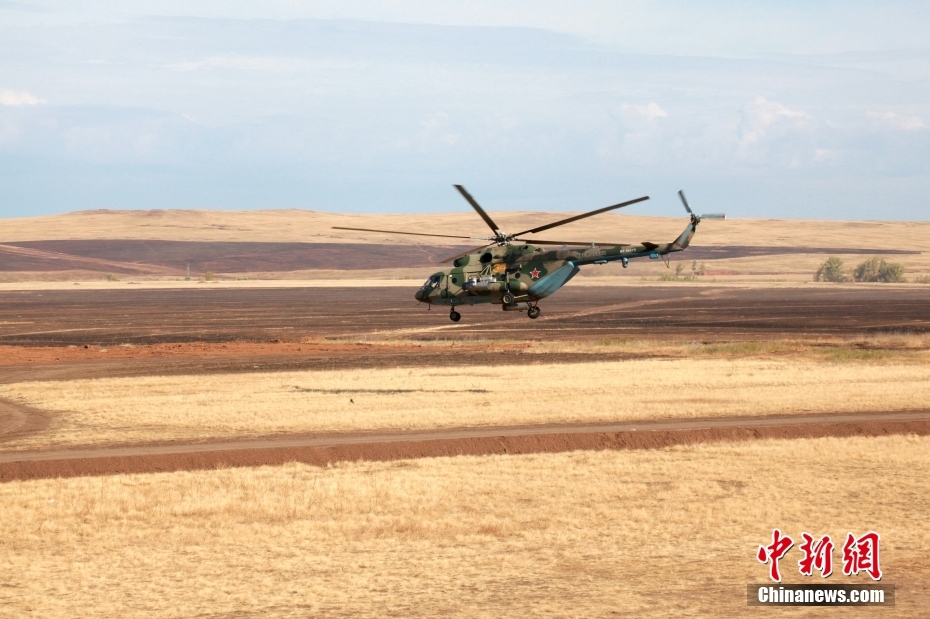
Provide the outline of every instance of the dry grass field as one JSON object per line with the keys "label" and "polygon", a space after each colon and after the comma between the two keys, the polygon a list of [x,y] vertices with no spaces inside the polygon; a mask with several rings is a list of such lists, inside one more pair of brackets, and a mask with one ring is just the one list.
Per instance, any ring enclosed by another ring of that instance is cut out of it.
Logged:
{"label": "dry grass field", "polygon": [[[417,215],[349,215],[302,210],[227,211],[183,210],[153,211],[83,211],[49,216],[1,220],[0,242],[75,239],[158,239],[182,241],[232,241],[384,243],[415,244],[424,242],[415,237],[331,230],[335,226],[446,232],[451,229],[463,234],[487,234],[480,219],[463,203],[461,212]],[[733,218],[705,223],[696,238],[704,245],[721,245],[841,247],[874,247],[925,250],[930,232],[930,222],[846,221],[758,219],[740,218],[732,212]],[[669,217],[608,213],[603,215],[564,226],[558,230],[566,238],[577,236],[599,241],[628,242],[673,240],[685,226],[687,217]],[[575,213],[490,212],[504,230],[517,230],[570,216]]]}
{"label": "dry grass field", "polygon": [[[0,243],[49,240],[118,239],[197,241],[348,243],[377,243],[412,245],[437,242],[430,238],[332,230],[332,226],[431,231],[442,233],[485,234],[481,221],[464,204],[461,212],[418,215],[349,215],[300,210],[226,211],[171,210],[165,211],[86,211],[32,218],[0,220]],[[926,240],[930,234],[930,222],[906,222],[743,219],[737,218],[703,224],[694,242],[697,247],[729,246],[837,248],[836,254],[851,268],[864,259],[864,255],[843,253],[842,248],[899,249],[923,253],[893,256],[891,260],[903,264],[910,279],[930,273],[930,257]],[[669,241],[676,238],[685,224],[685,218],[609,213],[560,228],[560,236],[607,242]],[[800,252],[760,257],[728,258],[708,262],[706,279],[721,281],[809,281],[826,254],[808,254]],[[626,280],[634,276],[654,279],[670,272],[649,261],[638,261],[634,270],[624,270],[615,265],[585,269],[584,276]],[[516,230],[565,217],[571,213],[509,212],[493,212],[496,221],[506,230]],[[100,279],[99,274],[77,271],[56,273],[6,273],[3,280],[12,282],[66,278],[76,281]],[[239,273],[252,279],[309,279],[345,277],[339,271]],[[425,269],[405,269],[402,264],[388,271],[371,273],[378,278],[423,277]],[[675,256],[690,274],[692,258],[686,253]],[[143,279],[159,279],[154,274]]]}
{"label": "dry grass field", "polygon": [[[464,457],[378,463],[350,463],[321,469],[296,464],[278,467],[17,482],[0,485],[0,617],[255,617],[302,616],[353,617],[608,617],[735,617],[760,615],[760,609],[746,607],[745,584],[767,580],[767,568],[756,561],[755,552],[776,526],[796,538],[804,531],[841,538],[848,532],[880,531],[884,582],[897,585],[897,607],[869,610],[869,616],[924,617],[930,612],[929,532],[922,524],[930,507],[930,438],[891,436],[879,438],[819,439],[704,445],[652,451],[613,451],[517,456]],[[794,548],[781,563],[786,582],[801,582]],[[832,616],[838,612],[781,608],[778,616]],[[829,582],[861,582],[836,572]]]}
{"label": "dry grass field", "polygon": [[[0,386],[0,395],[55,413],[48,430],[4,444],[5,450],[117,442],[157,441],[339,431],[423,429],[482,426],[755,415],[908,410],[930,401],[930,359],[921,337],[913,337],[911,349],[831,347],[826,352],[782,342],[757,342],[698,345],[605,340],[586,347],[580,344],[549,344],[525,348],[526,365],[398,368],[116,378],[17,383]],[[667,355],[674,358],[595,362],[598,351],[616,348]],[[586,350],[591,352],[592,363],[544,363],[548,351]]]}

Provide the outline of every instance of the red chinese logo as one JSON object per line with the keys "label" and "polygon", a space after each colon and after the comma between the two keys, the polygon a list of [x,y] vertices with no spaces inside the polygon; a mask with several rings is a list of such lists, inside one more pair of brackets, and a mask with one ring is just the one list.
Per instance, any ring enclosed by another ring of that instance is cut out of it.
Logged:
{"label": "red chinese logo", "polygon": [[799,562],[799,570],[802,575],[811,576],[814,569],[820,571],[823,578],[829,577],[832,573],[832,552],[834,545],[829,535],[824,535],[815,545],[813,536],[803,531],[802,536],[804,541],[799,548],[804,556]]}
{"label": "red chinese logo", "polygon": [[757,553],[758,560],[764,564],[771,562],[770,569],[770,578],[776,582],[781,582],[781,577],[778,565],[778,562],[791,547],[795,543],[790,537],[782,536],[781,531],[775,528],[772,535],[774,541],[768,546],[760,546]]}
{"label": "red chinese logo", "polygon": [[[882,579],[880,564],[880,537],[878,533],[871,531],[858,538],[852,532],[848,533],[843,548],[843,575],[853,576],[865,571],[875,582]],[[825,535],[816,541],[813,535],[803,531],[801,535],[803,541],[798,548],[803,556],[798,562],[800,575],[812,576],[815,570],[820,572],[823,578],[829,577],[833,571],[832,556],[834,544],[830,535]],[[772,533],[772,543],[766,546],[758,546],[757,559],[764,564],[770,564],[769,570],[771,579],[776,582],[781,582],[779,562],[794,544],[794,540],[776,528]]]}
{"label": "red chinese logo", "polygon": [[872,579],[877,581],[883,578],[879,562],[879,545],[880,539],[879,534],[871,531],[856,540],[852,533],[848,533],[843,549],[843,575],[855,575],[864,570]]}
{"label": "red chinese logo", "polygon": [[540,273],[535,267],[530,273],[531,277],[531,278],[535,279],[539,277]]}

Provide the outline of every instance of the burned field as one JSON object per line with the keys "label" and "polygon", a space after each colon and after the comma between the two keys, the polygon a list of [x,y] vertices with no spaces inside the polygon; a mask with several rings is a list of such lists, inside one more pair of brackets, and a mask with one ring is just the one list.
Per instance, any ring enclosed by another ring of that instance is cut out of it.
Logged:
{"label": "burned field", "polygon": [[[136,275],[179,276],[189,271],[200,274],[207,272],[230,274],[252,272],[291,272],[309,270],[332,270],[353,271],[370,270],[374,264],[429,268],[448,256],[468,248],[463,246],[405,245],[374,243],[338,243],[214,241],[210,242],[121,239],[20,241],[0,244],[0,272],[47,272],[77,270]],[[916,255],[917,251],[881,248],[774,246],[728,245],[689,248],[687,259],[699,261],[754,257],[811,254],[823,255],[830,254],[863,255],[874,254]]]}
{"label": "burned field", "polygon": [[532,323],[521,313],[504,313],[495,307],[465,307],[463,323],[452,325],[442,310],[430,309],[412,299],[416,284],[379,288],[303,288],[237,289],[157,290],[146,289],[0,292],[0,345],[43,346],[146,344],[185,342],[297,342],[307,338],[335,340],[367,338],[465,341],[471,339],[557,340],[568,341],[618,337],[745,340],[796,337],[848,336],[930,332],[930,291],[920,288],[802,286],[780,288],[659,285],[598,287],[570,286],[543,303],[543,318]]}

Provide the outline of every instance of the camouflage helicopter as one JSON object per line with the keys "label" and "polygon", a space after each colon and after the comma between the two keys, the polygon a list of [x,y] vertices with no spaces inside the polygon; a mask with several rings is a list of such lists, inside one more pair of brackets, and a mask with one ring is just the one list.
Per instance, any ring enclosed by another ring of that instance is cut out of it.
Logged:
{"label": "camouflage helicopter", "polygon": [[[645,257],[652,259],[664,258],[668,264],[667,254],[687,249],[701,219],[724,219],[724,214],[696,215],[691,209],[682,190],[677,192],[691,220],[678,238],[670,243],[643,242],[637,245],[632,244],[524,239],[523,235],[537,233],[606,212],[648,200],[645,196],[512,234],[505,234],[462,185],[454,185],[495,234],[489,237],[474,237],[346,227],[335,227],[333,229],[487,241],[485,244],[445,259],[443,263],[452,263],[453,268],[432,274],[415,294],[417,300],[424,303],[450,307],[450,320],[458,322],[461,318],[459,306],[486,303],[501,304],[504,311],[526,311],[530,319],[537,319],[541,313],[538,302],[556,292],[579,272],[581,266],[619,261],[625,269],[631,259]],[[553,251],[536,246],[563,246]]]}

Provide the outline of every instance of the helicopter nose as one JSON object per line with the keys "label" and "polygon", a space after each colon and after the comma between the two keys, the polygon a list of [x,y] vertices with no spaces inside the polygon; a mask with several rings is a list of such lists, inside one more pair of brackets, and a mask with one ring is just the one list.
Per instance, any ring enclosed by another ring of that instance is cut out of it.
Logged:
{"label": "helicopter nose", "polygon": [[418,289],[415,294],[415,298],[419,301],[423,301],[424,299],[424,293],[423,289]]}

